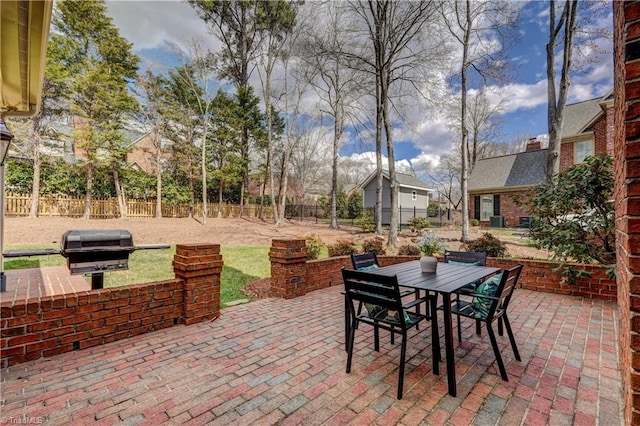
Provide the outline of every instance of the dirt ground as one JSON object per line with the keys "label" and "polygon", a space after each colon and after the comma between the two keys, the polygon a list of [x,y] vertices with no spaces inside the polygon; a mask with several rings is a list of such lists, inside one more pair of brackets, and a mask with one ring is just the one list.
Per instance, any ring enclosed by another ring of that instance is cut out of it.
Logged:
{"label": "dirt ground", "polygon": [[[20,217],[7,217],[4,226],[5,247],[24,244],[35,245],[44,245],[59,244],[62,234],[69,230],[96,229],[125,229],[132,233],[135,244],[215,243],[223,245],[263,245],[270,244],[272,239],[303,237],[310,234],[318,235],[326,245],[341,239],[347,239],[358,243],[374,236],[360,232],[359,228],[345,226],[337,230],[330,229],[328,225],[294,221],[279,226],[256,219],[241,219],[237,218],[211,219],[204,225],[194,219],[150,219],[126,219],[88,220],[72,218],[42,217],[33,219]],[[548,258],[547,253],[528,246],[527,239],[512,235],[508,232],[501,232],[498,237],[506,242],[509,255],[515,257],[538,258]],[[459,249],[460,230],[434,229],[430,231],[450,240],[447,247],[452,250]],[[403,233],[400,238],[400,245],[408,242],[416,236]],[[478,228],[472,228],[471,239],[479,237],[483,231]]]}

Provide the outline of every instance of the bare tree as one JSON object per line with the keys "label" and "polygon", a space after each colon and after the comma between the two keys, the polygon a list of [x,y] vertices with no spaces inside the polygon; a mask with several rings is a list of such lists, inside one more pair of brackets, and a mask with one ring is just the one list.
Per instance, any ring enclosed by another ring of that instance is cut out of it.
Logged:
{"label": "bare tree", "polygon": [[[502,79],[505,74],[499,65],[507,63],[501,57],[504,53],[504,48],[496,50],[490,42],[492,37],[500,38],[504,47],[508,39],[507,34],[512,40],[516,37],[509,30],[515,27],[520,6],[502,1],[473,2],[469,0],[444,2],[440,10],[445,23],[453,39],[462,49],[460,67],[460,103],[461,169],[460,185],[462,200],[462,233],[461,240],[468,240],[469,236],[468,179],[471,164],[469,146],[469,110],[468,97],[470,85],[470,70],[473,70],[483,83],[490,79]],[[474,157],[477,146],[474,144]]]}
{"label": "bare tree", "polygon": [[461,178],[460,168],[459,155],[454,154],[443,156],[437,166],[430,169],[425,170],[430,180],[439,194],[447,200],[455,210],[458,210],[462,201],[460,189],[460,176]]}
{"label": "bare tree", "polygon": [[291,176],[297,182],[299,189],[298,195],[304,200],[312,189],[331,181],[332,170],[330,166],[333,150],[327,134],[324,133],[325,128],[318,121],[314,120],[305,126],[308,130],[302,133],[297,148],[293,153],[291,160]]}
{"label": "bare tree", "polygon": [[[546,46],[547,60],[547,81],[549,146],[546,175],[548,181],[552,180],[553,176],[559,172],[559,158],[562,126],[564,117],[564,109],[567,102],[572,62],[573,46],[573,41],[577,26],[578,0],[565,1],[560,16],[556,20],[556,0],[549,0],[549,41]],[[562,49],[562,61],[559,87],[556,88],[556,71],[555,58],[556,50],[560,45]]]}
{"label": "bare tree", "polygon": [[206,223],[208,215],[207,180],[207,142],[208,134],[211,124],[211,114],[212,102],[215,96],[212,85],[215,78],[216,61],[212,53],[206,49],[202,42],[194,39],[190,42],[188,50],[181,52],[186,56],[187,63],[169,73],[174,83],[174,92],[177,92],[185,103],[184,107],[189,109],[190,113],[196,115],[198,119],[200,137],[202,192],[202,224]]}
{"label": "bare tree", "polygon": [[[275,193],[273,163],[273,116],[272,93],[272,76],[277,61],[290,52],[286,52],[287,41],[296,27],[296,19],[298,4],[281,0],[258,3],[262,18],[261,23],[265,33],[263,40],[263,51],[259,61],[262,66],[258,70],[262,81],[267,133],[267,171],[269,179],[270,193],[272,200],[275,199]],[[274,211],[273,217],[276,224],[280,224],[285,215],[278,211],[279,205],[272,204]]]}
{"label": "bare tree", "polygon": [[422,38],[425,28],[436,12],[436,3],[431,1],[405,2],[387,0],[349,2],[349,8],[354,17],[355,31],[364,28],[369,45],[367,50],[356,52],[348,52],[347,59],[356,59],[353,65],[362,71],[372,74],[375,79],[376,117],[376,167],[378,192],[376,206],[376,232],[381,233],[382,207],[382,131],[385,135],[390,185],[390,221],[388,244],[391,248],[396,246],[399,226],[398,217],[398,189],[396,173],[393,134],[393,120],[391,112],[391,99],[394,87],[406,83],[414,85],[422,71],[427,57],[431,56],[430,43]]}
{"label": "bare tree", "polygon": [[340,6],[334,3],[326,3],[326,24],[309,36],[304,44],[304,53],[302,57],[308,67],[306,76],[324,105],[329,109],[320,108],[322,112],[327,114],[333,120],[333,136],[331,164],[330,221],[330,228],[338,229],[337,212],[338,174],[338,164],[340,143],[345,129],[348,106],[354,102],[357,74],[353,69],[345,66],[342,52],[349,41],[349,37],[346,31],[346,21],[341,18]]}
{"label": "bare tree", "polygon": [[169,101],[166,96],[167,83],[164,77],[156,76],[149,70],[139,78],[137,83],[139,95],[142,99],[141,106],[141,115],[146,125],[150,128],[148,135],[153,150],[156,181],[156,218],[162,218],[162,165],[163,149],[161,135],[163,129],[167,127],[167,112],[163,110],[167,105]]}

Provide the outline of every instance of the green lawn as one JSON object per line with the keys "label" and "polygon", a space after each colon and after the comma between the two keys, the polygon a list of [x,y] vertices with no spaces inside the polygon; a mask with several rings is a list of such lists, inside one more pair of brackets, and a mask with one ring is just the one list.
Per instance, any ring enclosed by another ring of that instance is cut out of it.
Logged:
{"label": "green lawn", "polygon": [[[221,305],[231,301],[248,298],[240,289],[249,281],[270,276],[270,264],[268,256],[269,246],[264,245],[260,246],[221,246],[221,251],[224,263],[221,279]],[[133,252],[129,257],[129,270],[104,274],[104,284],[105,288],[137,283],[143,283],[174,278],[172,262],[175,251],[175,245],[169,249],[161,250],[142,250]],[[50,255],[19,258],[5,258],[5,270],[44,267],[66,265],[66,259],[59,255]],[[9,246],[6,250],[36,248],[36,246]],[[87,281],[91,281],[91,277],[86,277]]]}

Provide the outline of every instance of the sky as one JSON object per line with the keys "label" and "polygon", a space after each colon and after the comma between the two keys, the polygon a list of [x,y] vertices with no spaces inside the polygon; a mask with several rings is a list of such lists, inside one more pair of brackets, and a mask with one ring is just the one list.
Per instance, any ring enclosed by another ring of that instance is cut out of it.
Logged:
{"label": "sky", "polygon": [[[508,51],[508,61],[518,69],[511,82],[493,88],[503,97],[502,127],[498,142],[512,143],[534,137],[544,138],[547,132],[547,95],[545,46],[548,39],[548,1],[523,2],[522,22],[518,30],[522,40]],[[133,44],[134,52],[140,56],[145,67],[155,63],[173,67],[178,64],[169,43],[183,44],[193,38],[206,38],[208,45],[214,50],[218,45],[214,36],[210,35],[205,24],[187,3],[172,0],[156,1],[117,1],[107,1],[108,12],[122,35]],[[396,128],[395,136],[395,155],[401,170],[411,168],[418,172],[428,165],[435,165],[441,156],[451,152],[451,144],[455,139],[455,135],[439,114],[424,115],[414,113],[410,125]],[[569,103],[579,102],[603,96],[613,87],[613,61],[611,40],[603,40],[598,51],[589,51],[589,62],[577,58],[578,70],[573,77],[570,89]],[[353,132],[348,132],[340,152],[341,156],[364,162],[374,163],[373,144],[354,142]],[[597,27],[612,28],[611,4],[607,1],[602,18],[592,24]],[[442,84],[446,84],[450,76],[442,76]]]}

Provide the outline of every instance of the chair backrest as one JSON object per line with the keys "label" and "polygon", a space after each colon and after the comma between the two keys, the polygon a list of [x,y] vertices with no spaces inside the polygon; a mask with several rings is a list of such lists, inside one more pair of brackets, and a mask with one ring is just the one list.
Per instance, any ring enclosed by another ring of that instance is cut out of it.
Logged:
{"label": "chair backrest", "polygon": [[375,251],[370,253],[356,254],[352,254],[351,258],[353,269],[358,270],[365,270],[374,269],[380,266],[379,265]]}
{"label": "chair backrest", "polygon": [[342,267],[342,272],[345,289],[345,294],[349,303],[348,304],[353,315],[353,301],[376,305],[389,311],[402,312],[402,301],[398,283],[397,276],[384,276],[371,273],[346,269]]}
{"label": "chair backrest", "polygon": [[486,252],[473,252],[451,251],[446,251],[444,257],[444,263],[463,263],[474,264],[478,266],[486,266],[486,259],[487,257]]}
{"label": "chair backrest", "polygon": [[504,270],[499,284],[495,296],[498,300],[493,300],[488,314],[489,318],[500,316],[506,311],[523,268],[523,264],[518,264],[512,268]]}

